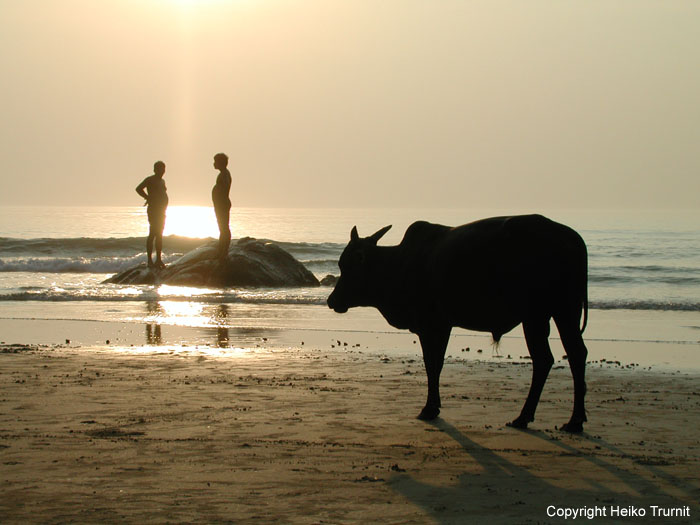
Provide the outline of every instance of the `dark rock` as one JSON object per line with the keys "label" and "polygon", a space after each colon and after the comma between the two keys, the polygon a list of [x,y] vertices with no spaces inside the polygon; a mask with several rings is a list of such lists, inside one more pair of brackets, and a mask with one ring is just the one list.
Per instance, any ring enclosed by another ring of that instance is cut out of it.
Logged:
{"label": "dark rock", "polygon": [[312,273],[290,254],[275,244],[250,238],[244,238],[231,243],[227,257],[223,262],[216,259],[216,242],[211,242],[193,250],[163,269],[149,268],[143,263],[112,276],[104,282],[118,284],[163,284],[193,286],[232,287],[280,287],[319,286],[319,282]]}
{"label": "dark rock", "polygon": [[320,284],[322,286],[335,286],[338,280],[338,277],[330,274],[325,276],[325,277],[321,279]]}

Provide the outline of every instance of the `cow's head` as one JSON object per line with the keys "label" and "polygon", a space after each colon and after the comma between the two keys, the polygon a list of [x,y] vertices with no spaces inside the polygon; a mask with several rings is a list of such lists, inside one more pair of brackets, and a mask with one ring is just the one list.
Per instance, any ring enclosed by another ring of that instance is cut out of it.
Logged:
{"label": "cow's head", "polygon": [[360,238],[355,226],[351,232],[351,239],[341,255],[338,263],[341,273],[333,291],[327,299],[327,303],[330,308],[339,313],[346,313],[349,308],[359,306],[370,306],[369,301],[370,286],[372,267],[368,262],[376,249],[377,243],[392,226],[386,226],[369,237]]}

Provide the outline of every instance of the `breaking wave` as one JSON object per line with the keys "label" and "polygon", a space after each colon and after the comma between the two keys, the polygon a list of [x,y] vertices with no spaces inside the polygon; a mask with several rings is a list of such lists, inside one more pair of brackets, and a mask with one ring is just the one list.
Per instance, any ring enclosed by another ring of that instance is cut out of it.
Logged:
{"label": "breaking wave", "polygon": [[[123,293],[119,287],[112,286],[108,288],[98,287],[78,290],[52,289],[29,287],[5,294],[0,294],[0,301],[39,301],[58,302],[67,301],[128,302],[168,301],[184,301],[210,304],[231,303],[295,305],[325,305],[327,296],[330,291],[328,287],[308,289],[266,289],[249,291],[237,290],[225,290],[210,292],[203,292],[195,295],[174,293],[170,294],[157,293],[150,287],[133,287]],[[624,300],[606,300],[602,301],[590,301],[589,309],[608,310],[670,311],[683,312],[700,312],[700,302],[692,301]]]}
{"label": "breaking wave", "polygon": [[209,304],[235,303],[252,304],[287,305],[326,305],[325,294],[308,295],[301,293],[260,293],[256,294],[229,292],[206,294],[193,296],[176,294],[158,294],[145,290],[141,293],[133,294],[101,293],[97,291],[83,291],[79,292],[60,290],[26,290],[0,295],[0,301],[37,301],[60,302],[141,302],[164,301],[195,302]]}
{"label": "breaking wave", "polygon": [[[127,256],[145,251],[145,237],[107,238],[45,238],[25,239],[0,237],[0,252],[4,256],[12,256],[37,257],[46,256],[69,257],[90,257]],[[177,236],[166,236],[163,241],[168,253],[185,253],[213,239],[192,238]]]}
{"label": "breaking wave", "polygon": [[[81,273],[110,274],[123,271],[146,260],[145,249],[145,239],[140,237],[99,239],[93,238],[71,238],[63,239],[51,238],[29,239],[0,238],[0,272],[55,273]],[[313,272],[323,274],[337,270],[337,261],[344,246],[333,243],[305,243],[276,243],[303,263]],[[214,243],[214,239],[191,238],[175,236],[164,237],[163,258],[166,264],[176,260],[186,253],[205,244]]]}
{"label": "breaking wave", "polygon": [[651,311],[666,311],[689,312],[695,312],[700,311],[700,302],[686,301],[688,302],[676,301],[640,300],[610,300],[606,301],[591,301],[588,308],[603,310],[628,310]]}
{"label": "breaking wave", "polygon": [[[0,272],[58,273],[79,273],[110,274],[123,271],[135,265],[146,262],[147,258],[145,252],[129,257],[109,257],[87,258],[83,257],[73,258],[32,258],[0,259]],[[162,257],[167,264],[177,259],[181,255],[170,255]]]}

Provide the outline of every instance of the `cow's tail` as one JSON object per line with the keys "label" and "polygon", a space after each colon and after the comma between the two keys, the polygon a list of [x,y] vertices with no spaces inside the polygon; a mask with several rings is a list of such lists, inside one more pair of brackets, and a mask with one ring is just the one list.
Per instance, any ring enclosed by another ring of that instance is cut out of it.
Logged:
{"label": "cow's tail", "polygon": [[587,290],[586,292],[583,299],[583,320],[582,325],[580,331],[581,334],[583,334],[586,328],[588,320],[588,303]]}
{"label": "cow's tail", "polygon": [[588,320],[588,311],[589,307],[588,302],[588,271],[587,250],[584,243],[584,263],[583,267],[582,290],[582,297],[583,319],[582,325],[580,331],[581,334],[583,334],[586,328]]}

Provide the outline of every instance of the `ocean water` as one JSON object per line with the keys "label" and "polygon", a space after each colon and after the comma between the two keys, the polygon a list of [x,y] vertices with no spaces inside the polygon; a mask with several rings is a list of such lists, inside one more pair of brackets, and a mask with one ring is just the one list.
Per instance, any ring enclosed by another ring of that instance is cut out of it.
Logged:
{"label": "ocean water", "polygon": [[[374,313],[356,312],[344,318],[329,311],[324,305],[331,288],[251,289],[207,289],[166,286],[128,286],[101,284],[108,276],[145,260],[146,215],[142,207],[63,208],[0,207],[0,319],[71,319],[87,321],[111,321],[199,327],[343,329],[375,331],[392,330]],[[589,298],[593,328],[596,318],[608,320],[606,330],[596,334],[605,339],[659,341],[698,344],[700,331],[700,213],[691,211],[640,212],[544,211],[544,215],[577,229],[587,243],[589,254]],[[362,235],[368,235],[390,223],[394,226],[380,244],[398,244],[407,226],[417,219],[456,225],[489,216],[542,211],[538,210],[296,209],[232,209],[231,224],[234,239],[247,236],[274,241],[304,263],[317,276],[338,275],[337,261],[355,224]],[[164,242],[164,259],[167,263],[219,235],[211,207],[169,207]],[[615,322],[624,311],[629,319],[647,319],[641,332]],[[654,319],[676,319],[655,333]]]}

